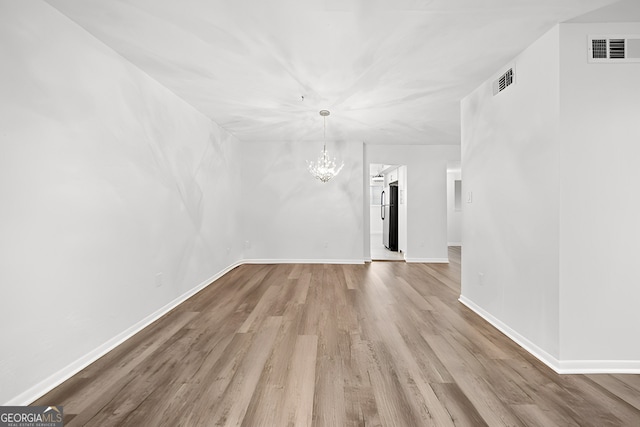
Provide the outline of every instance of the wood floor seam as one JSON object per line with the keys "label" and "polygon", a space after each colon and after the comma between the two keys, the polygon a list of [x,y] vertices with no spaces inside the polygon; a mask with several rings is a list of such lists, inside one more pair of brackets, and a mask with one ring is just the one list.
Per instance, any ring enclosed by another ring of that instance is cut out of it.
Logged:
{"label": "wood floor seam", "polygon": [[37,405],[64,405],[65,426],[313,426],[361,427],[378,426],[635,426],[640,425],[640,375],[558,375],[459,302],[461,248],[452,246],[449,251],[450,264],[367,263],[363,265],[309,264],[242,265],[236,268],[32,404]]}

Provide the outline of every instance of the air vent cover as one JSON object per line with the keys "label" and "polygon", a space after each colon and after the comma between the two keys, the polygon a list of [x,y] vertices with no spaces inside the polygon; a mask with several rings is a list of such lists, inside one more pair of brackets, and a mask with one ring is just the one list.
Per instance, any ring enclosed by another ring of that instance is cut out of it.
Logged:
{"label": "air vent cover", "polygon": [[635,62],[640,62],[640,36],[636,35],[632,36],[589,36],[588,50],[589,54],[588,58],[589,62],[600,63],[612,63]]}
{"label": "air vent cover", "polygon": [[514,73],[513,68],[509,68],[506,72],[493,82],[493,94],[494,96],[505,89],[509,86],[514,83],[515,74]]}

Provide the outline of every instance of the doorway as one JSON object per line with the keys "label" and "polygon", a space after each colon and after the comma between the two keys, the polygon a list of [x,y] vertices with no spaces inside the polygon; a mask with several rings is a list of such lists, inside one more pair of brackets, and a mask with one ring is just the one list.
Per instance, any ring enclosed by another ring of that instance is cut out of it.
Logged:
{"label": "doorway", "polygon": [[407,235],[407,170],[406,165],[370,164],[369,182],[370,230],[370,252],[372,261],[405,261]]}
{"label": "doorway", "polygon": [[462,179],[460,162],[452,162],[447,164],[447,239],[449,247],[458,247],[462,246],[462,211],[463,207],[462,198]]}

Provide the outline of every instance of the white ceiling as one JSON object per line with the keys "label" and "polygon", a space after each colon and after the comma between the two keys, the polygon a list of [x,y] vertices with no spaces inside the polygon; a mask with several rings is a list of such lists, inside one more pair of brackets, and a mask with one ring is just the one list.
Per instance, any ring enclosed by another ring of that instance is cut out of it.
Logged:
{"label": "white ceiling", "polygon": [[318,114],[319,109],[329,109],[332,115],[327,118],[327,140],[353,140],[371,143],[422,144],[460,144],[459,101],[555,24],[612,3],[612,0],[220,0],[46,0],[53,6],[242,141],[317,141],[322,139],[322,119]]}

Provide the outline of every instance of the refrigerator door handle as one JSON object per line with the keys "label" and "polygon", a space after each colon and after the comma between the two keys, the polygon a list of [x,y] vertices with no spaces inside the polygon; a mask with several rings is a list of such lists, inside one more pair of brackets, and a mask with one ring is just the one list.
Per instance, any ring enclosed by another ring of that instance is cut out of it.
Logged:
{"label": "refrigerator door handle", "polygon": [[381,196],[381,219],[384,220],[385,218],[385,211],[384,207],[385,203],[385,191],[382,191]]}

